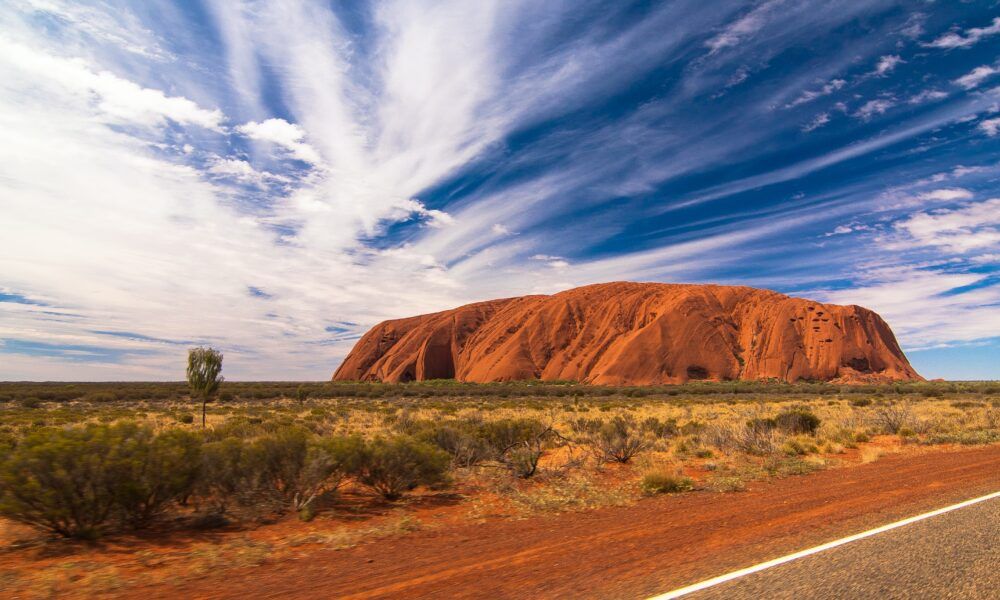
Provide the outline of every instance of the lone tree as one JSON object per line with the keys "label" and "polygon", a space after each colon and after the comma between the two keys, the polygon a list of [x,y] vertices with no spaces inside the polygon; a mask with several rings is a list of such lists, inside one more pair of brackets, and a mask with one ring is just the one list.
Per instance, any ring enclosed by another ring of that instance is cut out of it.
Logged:
{"label": "lone tree", "polygon": [[198,347],[189,350],[188,358],[187,377],[192,397],[202,399],[202,424],[204,429],[206,425],[206,406],[208,401],[217,391],[224,378],[221,375],[223,357],[222,353],[211,348]]}

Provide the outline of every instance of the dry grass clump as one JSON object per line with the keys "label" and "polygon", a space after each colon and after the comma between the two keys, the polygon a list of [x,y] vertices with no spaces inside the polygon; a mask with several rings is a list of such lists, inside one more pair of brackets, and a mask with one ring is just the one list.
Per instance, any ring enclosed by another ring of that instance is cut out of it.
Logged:
{"label": "dry grass clump", "polygon": [[656,470],[644,474],[639,484],[643,494],[648,495],[679,493],[694,489],[694,480],[689,477],[661,470]]}

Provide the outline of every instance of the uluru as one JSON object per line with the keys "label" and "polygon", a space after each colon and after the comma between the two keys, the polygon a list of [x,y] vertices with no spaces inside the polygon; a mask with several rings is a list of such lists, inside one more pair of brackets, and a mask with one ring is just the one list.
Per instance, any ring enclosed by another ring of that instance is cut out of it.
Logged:
{"label": "uluru", "polygon": [[859,306],[830,305],[747,286],[616,282],[579,287],[551,295],[533,295],[479,302],[436,313],[382,322],[363,335],[335,373],[333,380],[399,382],[452,378],[468,382],[495,382],[525,380],[566,380],[605,385],[641,385],[682,383],[694,380],[820,380],[846,383],[921,380],[904,355],[887,323],[877,313]]}

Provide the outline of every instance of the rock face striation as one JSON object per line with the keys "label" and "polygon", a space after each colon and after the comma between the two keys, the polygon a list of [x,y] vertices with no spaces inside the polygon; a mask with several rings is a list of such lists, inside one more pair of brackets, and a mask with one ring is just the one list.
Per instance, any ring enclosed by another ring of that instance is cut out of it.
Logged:
{"label": "rock face striation", "polygon": [[921,379],[905,358],[889,326],[876,313],[858,306],[829,305],[750,287],[707,285],[615,282],[580,287],[552,295],[536,295],[474,303],[443,312],[382,322],[361,337],[332,379],[395,382],[451,378],[475,383],[534,379],[571,380],[604,385],[635,385],[681,383],[693,380],[822,380],[849,383]]}

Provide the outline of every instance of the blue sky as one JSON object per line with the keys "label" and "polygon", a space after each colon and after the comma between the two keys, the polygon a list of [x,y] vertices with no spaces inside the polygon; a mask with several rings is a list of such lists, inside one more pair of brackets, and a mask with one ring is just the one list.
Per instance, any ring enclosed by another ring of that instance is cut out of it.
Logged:
{"label": "blue sky", "polygon": [[754,285],[823,301],[865,305],[886,317],[918,371],[928,377],[1000,379],[1000,2],[772,0],[754,2],[416,1],[354,2],[80,2],[13,0],[0,19],[0,379],[181,379],[187,346],[208,343],[224,350],[230,379],[326,379],[362,332],[379,320],[427,312],[487,298],[556,291],[596,281],[630,280]]}

